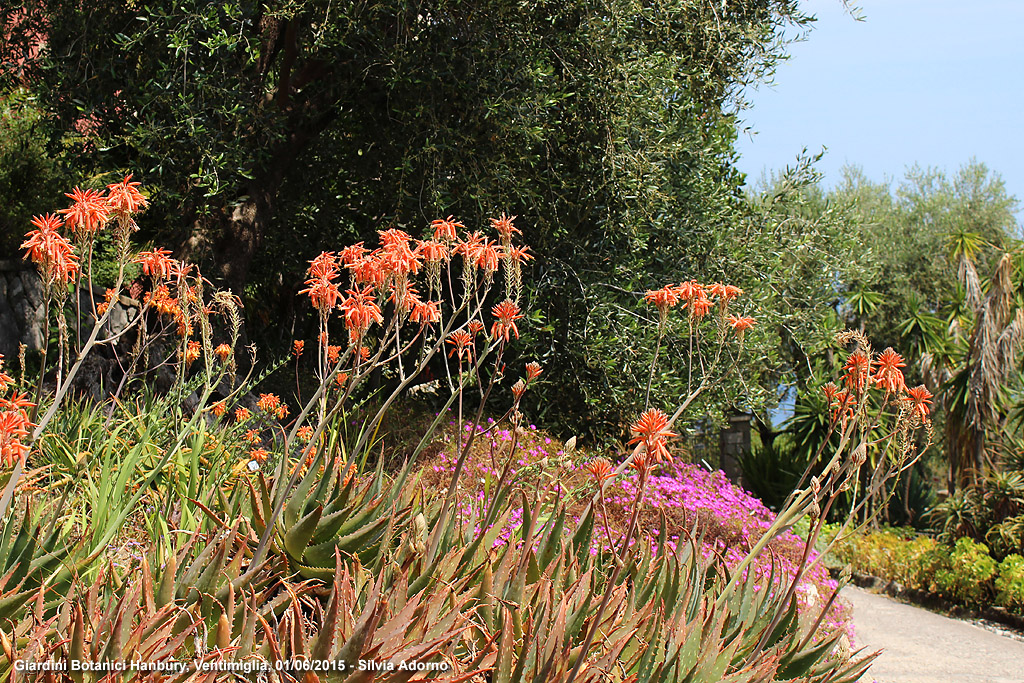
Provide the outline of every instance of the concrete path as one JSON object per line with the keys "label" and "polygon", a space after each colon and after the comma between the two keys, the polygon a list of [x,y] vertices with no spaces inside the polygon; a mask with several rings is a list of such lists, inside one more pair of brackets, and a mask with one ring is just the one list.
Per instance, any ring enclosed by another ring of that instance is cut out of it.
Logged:
{"label": "concrete path", "polygon": [[994,632],[968,622],[950,618],[853,587],[843,590],[843,596],[853,604],[857,647],[866,647],[869,651],[884,650],[862,680],[886,683],[1024,683],[1024,642]]}

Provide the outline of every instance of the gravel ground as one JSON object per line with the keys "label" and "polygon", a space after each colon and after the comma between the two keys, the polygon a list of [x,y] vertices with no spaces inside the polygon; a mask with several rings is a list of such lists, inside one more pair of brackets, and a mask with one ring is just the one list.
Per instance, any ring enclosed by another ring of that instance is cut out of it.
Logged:
{"label": "gravel ground", "polygon": [[985,623],[957,620],[854,587],[848,587],[842,593],[853,605],[858,647],[883,651],[862,680],[866,682],[892,683],[1024,683],[1024,644],[1019,635]]}

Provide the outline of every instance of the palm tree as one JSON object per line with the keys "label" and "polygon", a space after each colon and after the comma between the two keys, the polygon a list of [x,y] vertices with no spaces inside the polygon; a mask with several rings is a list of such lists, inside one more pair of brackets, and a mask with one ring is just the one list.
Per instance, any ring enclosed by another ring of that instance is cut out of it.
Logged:
{"label": "palm tree", "polygon": [[[950,334],[959,350],[945,386],[946,422],[946,444],[949,456],[949,490],[974,483],[992,459],[986,449],[987,431],[999,428],[998,400],[1002,386],[1014,372],[1024,336],[1024,310],[1017,306],[1013,278],[1013,259],[1004,253],[985,292],[975,267],[975,259],[982,243],[976,233],[960,232],[950,239],[951,252],[957,263],[958,275],[964,291],[963,314],[951,317]],[[968,325],[962,324],[962,318],[967,318]]]}

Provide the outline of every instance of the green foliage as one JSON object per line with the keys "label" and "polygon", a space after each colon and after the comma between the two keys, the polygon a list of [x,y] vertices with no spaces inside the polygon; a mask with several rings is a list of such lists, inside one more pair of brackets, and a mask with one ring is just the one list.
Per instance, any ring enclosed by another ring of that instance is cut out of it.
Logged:
{"label": "green foliage", "polygon": [[[958,281],[955,265],[960,254],[967,253],[976,259],[978,273],[991,273],[1002,251],[1008,248],[1018,233],[1017,200],[1009,194],[1002,179],[979,161],[970,161],[951,175],[936,169],[913,167],[895,184],[872,182],[856,167],[845,169],[842,181],[832,194],[832,200],[849,208],[855,218],[857,237],[873,267],[863,280],[843,283],[850,293],[848,324],[861,325],[880,348],[891,346],[910,352],[909,344],[919,352],[940,350],[942,344],[938,319],[944,318],[955,300]],[[873,301],[873,306],[857,306],[858,292],[884,292],[884,297]]]}
{"label": "green foliage", "polygon": [[937,506],[932,514],[932,520],[939,530],[939,537],[950,544],[963,537],[988,544],[995,558],[1003,558],[1024,549],[1024,474],[1011,470],[996,470],[975,485],[958,491]]}
{"label": "green foliage", "polygon": [[995,582],[995,588],[997,592],[997,601],[1004,606],[1019,612],[1024,612],[1024,557],[1017,554],[1010,554],[998,565],[998,576]]}
{"label": "green foliage", "polygon": [[839,562],[848,563],[857,571],[895,581],[907,587],[929,590],[936,567],[945,565],[948,554],[935,539],[915,533],[911,530],[902,530],[895,527],[861,534],[854,534],[843,540],[832,553]]}
{"label": "green foliage", "polygon": [[[783,587],[755,590],[755,572],[735,581],[686,542],[677,550],[652,553],[648,545],[627,554],[624,571],[608,574],[606,554],[591,555],[594,529],[592,516],[571,527],[561,504],[526,506],[520,542],[492,546],[497,529],[483,533],[450,520],[434,560],[425,551],[426,535],[438,521],[437,506],[417,496],[418,484],[402,475],[392,479],[378,472],[366,479],[385,499],[415,501],[412,518],[393,504],[385,514],[386,528],[380,551],[349,559],[339,544],[334,554],[335,568],[319,580],[290,583],[281,563],[290,552],[292,531],[272,558],[254,566],[250,561],[259,518],[242,515],[214,534],[181,534],[173,557],[148,556],[122,571],[111,568],[90,583],[75,587],[86,599],[78,603],[63,599],[15,624],[14,656],[130,659],[136,656],[207,660],[228,656],[237,661],[277,663],[302,656],[339,661],[351,668],[360,659],[431,662],[444,660],[456,667],[454,674],[490,673],[496,681],[566,681],[578,657],[587,659],[575,680],[598,681],[623,671],[645,681],[721,681],[780,680],[800,676],[809,681],[856,681],[872,658],[851,662],[838,649],[838,636],[812,644],[806,624],[797,618],[795,600],[786,605]],[[350,528],[325,532],[339,543],[377,523],[349,518]],[[586,636],[598,614],[603,615],[598,637],[590,642]],[[381,672],[379,680],[400,681],[407,673]],[[495,500],[509,513],[514,506],[499,492]],[[83,624],[117,625],[83,629]]]}
{"label": "green foliage", "polygon": [[935,573],[934,580],[937,587],[957,600],[975,606],[984,604],[991,596],[991,585],[997,571],[997,562],[989,555],[988,547],[965,537],[958,539],[950,556],[948,566],[940,567]]}
{"label": "green foliage", "polygon": [[[837,264],[850,264],[834,210],[792,221],[790,191],[776,192],[750,215],[735,162],[736,115],[742,86],[768,78],[784,52],[781,28],[809,25],[793,0],[732,2],[719,9],[699,0],[540,3],[524,9],[512,0],[355,3],[327,2],[109,4],[86,8],[63,0],[12,4],[0,14],[12,28],[4,57],[29,58],[8,81],[25,76],[65,148],[61,159],[79,169],[131,168],[153,189],[149,233],[170,236],[192,260],[217,263],[216,275],[246,294],[250,332],[265,346],[287,344],[290,336],[307,338],[313,324],[297,311],[293,296],[308,259],[345,237],[366,238],[379,227],[401,227],[418,236],[430,219],[455,214],[474,230],[502,210],[518,215],[524,239],[535,252],[527,299],[533,318],[522,356],[545,362],[544,400],[529,407],[547,422],[596,439],[616,433],[643,402],[634,387],[648,360],[634,348],[652,334],[650,318],[623,304],[649,288],[684,280],[727,281],[747,289],[752,304],[775,312],[752,333],[746,358],[762,370],[748,399],[730,382],[705,400],[709,413],[741,403],[768,409],[776,402],[776,385],[833,330],[821,328]],[[686,381],[681,351],[689,342],[678,328],[668,341],[673,367],[655,380],[655,395],[672,397]],[[48,48],[33,58],[33,39],[44,26]],[[763,281],[769,271],[787,285],[780,289]]]}
{"label": "green foliage", "polygon": [[994,603],[1024,614],[1024,558],[1018,554],[1007,555],[1000,563],[992,557],[987,546],[965,537],[958,539],[952,547],[908,529],[891,528],[862,534],[855,534],[843,540],[833,551],[836,560],[849,564],[857,571],[897,582],[908,588],[939,593],[951,601],[975,608],[982,608]]}
{"label": "green foliage", "polygon": [[[181,425],[170,402],[149,391],[116,406],[87,402],[71,402],[57,417],[41,442],[35,461],[48,471],[41,482],[48,489],[61,491],[67,498],[62,523],[67,529],[76,529],[88,540],[87,549],[104,549],[138,505],[140,488],[145,494],[151,513],[138,523],[156,534],[166,529],[167,521],[173,518],[178,529],[201,530],[205,518],[200,505],[214,505],[217,492],[243,464],[238,455],[242,443],[236,430],[212,430],[202,421]],[[131,541],[131,535],[121,537],[121,542]]]}
{"label": "green foliage", "polygon": [[48,211],[56,199],[60,197],[60,189],[65,184],[59,166],[52,159],[46,147],[48,132],[44,116],[34,97],[23,88],[7,90],[0,89],[0,199],[0,252],[7,258],[14,255],[28,229],[31,216]]}
{"label": "green foliage", "polygon": [[888,484],[886,489],[892,494],[885,514],[887,523],[899,526],[911,526],[919,530],[923,530],[929,527],[930,515],[935,505],[936,497],[934,487],[927,479],[922,466],[916,465],[903,474],[899,480]]}
{"label": "green foliage", "polygon": [[739,460],[743,485],[771,509],[779,510],[792,491],[797,488],[801,477],[808,464],[805,450],[795,445],[787,433],[775,438],[772,442],[740,455]]}
{"label": "green foliage", "polygon": [[0,621],[15,617],[40,588],[46,585],[59,592],[68,588],[79,563],[76,556],[78,549],[57,526],[59,516],[55,511],[40,517],[34,516],[30,505],[27,500],[20,519],[8,518],[0,528]]}

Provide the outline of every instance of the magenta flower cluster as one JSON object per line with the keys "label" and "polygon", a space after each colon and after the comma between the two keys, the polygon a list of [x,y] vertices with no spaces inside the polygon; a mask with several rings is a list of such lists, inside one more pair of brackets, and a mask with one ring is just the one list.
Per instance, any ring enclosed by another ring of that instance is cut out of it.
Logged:
{"label": "magenta flower cluster", "polygon": [[[760,500],[733,483],[720,471],[710,471],[693,464],[677,463],[658,466],[646,486],[641,523],[648,532],[643,535],[656,551],[661,513],[668,519],[669,545],[674,550],[682,534],[701,538],[700,551],[704,557],[721,562],[728,570],[736,567],[769,529],[775,516]],[[594,483],[564,456],[563,448],[531,426],[519,431],[508,476],[511,481],[526,485],[539,496],[561,495],[566,487],[588,486],[579,492],[589,498]],[[460,481],[459,519],[480,534],[480,521],[485,517],[490,494],[507,462],[513,435],[511,429],[495,428],[493,421],[477,427],[477,440]],[[608,549],[609,538],[617,549],[622,540],[622,531],[637,494],[638,474],[630,470],[608,488],[605,500],[612,528],[610,534],[601,523],[595,527],[593,554]],[[804,541],[794,532],[784,532],[773,540],[751,568],[765,587],[774,567],[775,576],[793,580],[804,549]],[[800,579],[797,594],[799,608],[804,619],[815,619],[837,586],[822,563],[817,564]],[[446,437],[448,447],[427,465],[427,477],[446,485],[458,459],[452,434]],[[823,634],[845,632],[853,643],[853,630],[849,605],[837,599],[823,621]],[[495,547],[519,540],[523,513],[517,509],[512,512],[494,542]],[[473,429],[465,425],[463,439]],[[818,557],[812,550],[811,559]]]}

